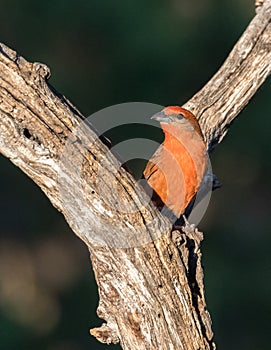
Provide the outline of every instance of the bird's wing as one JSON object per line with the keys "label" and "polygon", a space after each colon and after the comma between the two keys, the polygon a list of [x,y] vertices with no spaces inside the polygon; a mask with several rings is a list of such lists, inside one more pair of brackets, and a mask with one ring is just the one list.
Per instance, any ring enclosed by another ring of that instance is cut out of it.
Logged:
{"label": "bird's wing", "polygon": [[152,176],[152,175],[158,171],[159,171],[159,164],[163,158],[163,146],[160,146],[153,155],[147,164],[147,165],[143,173],[144,176],[146,180],[149,180]]}

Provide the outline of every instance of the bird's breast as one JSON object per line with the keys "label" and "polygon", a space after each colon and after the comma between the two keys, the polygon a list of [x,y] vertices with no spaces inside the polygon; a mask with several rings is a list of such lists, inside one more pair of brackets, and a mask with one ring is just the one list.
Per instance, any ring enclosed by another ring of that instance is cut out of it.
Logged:
{"label": "bird's breast", "polygon": [[144,175],[149,185],[161,199],[164,204],[178,217],[182,214],[197,192],[207,167],[207,156],[205,143],[199,135],[192,131],[186,132],[177,133],[178,136],[165,132],[165,141],[158,149],[150,160],[144,172]]}

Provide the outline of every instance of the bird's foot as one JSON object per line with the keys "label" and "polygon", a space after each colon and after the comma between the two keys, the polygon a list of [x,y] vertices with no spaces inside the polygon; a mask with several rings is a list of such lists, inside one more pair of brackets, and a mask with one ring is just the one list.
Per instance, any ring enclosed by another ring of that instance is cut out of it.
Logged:
{"label": "bird's foot", "polygon": [[190,224],[188,220],[185,215],[182,215],[174,224],[172,230],[176,230],[183,231],[185,233],[191,233],[195,231],[196,229],[196,228],[195,224]]}
{"label": "bird's foot", "polygon": [[190,234],[194,232],[195,232],[196,228],[196,225],[194,224],[190,224],[188,220],[185,215],[182,215],[184,221],[184,225],[182,227],[183,232],[186,233]]}

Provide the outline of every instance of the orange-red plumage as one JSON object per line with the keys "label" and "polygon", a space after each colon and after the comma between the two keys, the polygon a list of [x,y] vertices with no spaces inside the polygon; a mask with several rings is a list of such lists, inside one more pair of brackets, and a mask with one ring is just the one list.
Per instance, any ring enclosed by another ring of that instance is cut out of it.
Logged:
{"label": "orange-red plumage", "polygon": [[194,115],[184,108],[177,106],[170,106],[153,116],[152,118],[159,121],[164,132],[165,138],[163,143],[154,154],[148,163],[144,171],[144,176],[148,184],[154,191],[153,199],[159,207],[166,206],[176,217],[180,217],[184,212],[189,203],[193,200],[198,190],[207,167],[207,158],[206,147],[200,127]]}

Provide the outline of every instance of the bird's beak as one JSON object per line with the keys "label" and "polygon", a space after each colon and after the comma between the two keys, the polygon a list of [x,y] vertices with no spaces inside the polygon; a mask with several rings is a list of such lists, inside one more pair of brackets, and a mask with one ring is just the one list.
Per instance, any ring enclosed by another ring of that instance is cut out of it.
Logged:
{"label": "bird's beak", "polygon": [[161,123],[169,123],[170,120],[163,111],[161,111],[157,113],[152,116],[151,115],[151,119],[155,120]]}

